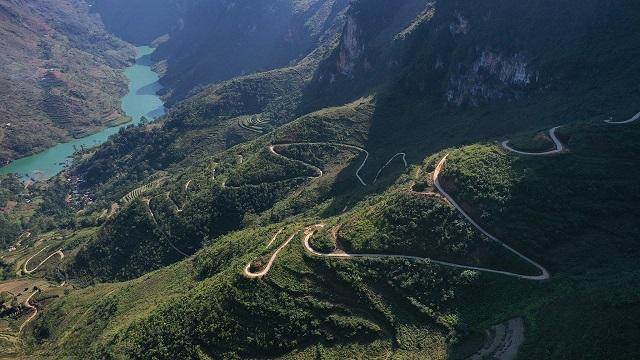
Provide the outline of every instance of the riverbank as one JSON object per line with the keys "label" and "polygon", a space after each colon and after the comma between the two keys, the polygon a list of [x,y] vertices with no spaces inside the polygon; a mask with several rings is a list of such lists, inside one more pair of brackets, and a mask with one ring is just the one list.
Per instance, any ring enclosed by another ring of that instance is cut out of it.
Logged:
{"label": "riverbank", "polygon": [[152,70],[152,63],[150,56],[155,49],[148,46],[136,47],[137,55],[135,64],[125,69],[124,74],[129,82],[129,91],[122,99],[122,111],[133,120],[123,124],[105,129],[92,135],[56,145],[40,153],[14,161],[8,165],[0,168],[0,175],[15,173],[25,181],[46,180],[58,174],[70,165],[72,156],[76,150],[96,146],[105,142],[110,136],[115,134],[123,127],[140,123],[143,117],[149,120],[154,120],[161,116],[165,113],[164,103],[157,94],[162,88],[158,81],[160,76]]}

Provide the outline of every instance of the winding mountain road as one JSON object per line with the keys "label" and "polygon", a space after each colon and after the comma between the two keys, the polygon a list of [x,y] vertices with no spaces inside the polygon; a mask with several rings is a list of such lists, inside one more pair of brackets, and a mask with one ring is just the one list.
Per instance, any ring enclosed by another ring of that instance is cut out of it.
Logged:
{"label": "winding mountain road", "polygon": [[60,260],[64,259],[64,254],[61,249],[58,250],[50,255],[39,263],[36,267],[31,270],[27,270],[28,263],[35,257],[41,253],[48,248],[46,245],[45,247],[32,256],[28,259],[27,259],[23,265],[23,272],[28,275],[32,274],[34,272],[39,268],[45,263],[53,257],[57,255],[60,257]]}
{"label": "winding mountain road", "polygon": [[[494,236],[490,234],[469,216],[462,208],[444,189],[440,183],[440,175],[442,171],[448,155],[447,155],[438,164],[434,173],[434,183],[439,192],[475,227],[485,235],[522,259],[531,264],[540,270],[541,274],[533,276],[498,270],[481,267],[463,265],[429,258],[406,255],[384,254],[352,254],[341,252],[331,253],[327,254],[318,252],[311,247],[309,242],[310,238],[314,235],[315,231],[307,229],[303,242],[304,248],[313,255],[323,257],[349,259],[350,258],[387,258],[404,259],[416,261],[424,261],[443,266],[497,274],[514,277],[522,279],[538,281],[546,280],[550,278],[548,271],[543,267],[514,249],[505,244]],[[430,195],[436,193],[416,193],[421,194]],[[318,227],[323,224],[315,226]]]}
{"label": "winding mountain road", "polygon": [[[324,171],[318,167],[314,165],[298,159],[293,159],[281,154],[276,151],[276,147],[298,146],[311,145],[332,146],[348,148],[365,153],[365,158],[356,171],[356,177],[362,186],[367,186],[367,184],[360,173],[368,161],[370,154],[366,149],[356,146],[347,144],[330,142],[299,142],[295,143],[286,143],[272,144],[268,146],[269,152],[274,155],[290,161],[298,163],[316,172],[316,175],[312,176],[302,176],[269,182],[272,183],[277,183],[285,181],[289,181],[299,179],[307,179],[311,180],[318,179],[324,176]],[[405,153],[397,153],[384,165],[379,170],[373,182],[375,183],[383,170],[394,160],[401,155],[405,168],[408,166]],[[227,180],[224,180],[221,184],[221,188],[239,189],[248,186],[258,186],[256,185],[251,185],[235,186],[227,185]]]}
{"label": "winding mountain road", "polygon": [[[440,194],[459,212],[464,216],[467,221],[479,231],[490,239],[528,263],[532,265],[540,271],[540,275],[526,275],[481,267],[463,265],[421,257],[405,255],[385,254],[350,254],[342,251],[333,253],[321,253],[313,249],[310,245],[309,240],[315,233],[317,228],[325,227],[325,224],[318,224],[305,230],[305,235],[303,241],[304,248],[313,255],[323,257],[348,259],[353,258],[390,258],[405,259],[417,261],[424,261],[440,265],[462,269],[491,273],[514,277],[527,280],[542,281],[550,278],[550,274],[543,266],[501,241],[478,224],[443,187],[440,181],[440,177],[449,154],[446,154],[437,165],[433,175],[433,183]],[[316,145],[339,146],[357,150],[366,153],[365,159],[356,171],[356,176],[362,185],[366,187],[366,182],[360,177],[360,172],[365,165],[369,157],[369,151],[356,146],[338,143],[322,142],[315,143],[299,143],[271,144],[268,148],[271,153],[291,161],[295,161],[314,170],[319,175],[307,177],[313,179],[322,177],[325,173],[318,167],[300,160],[288,158],[275,150],[275,146],[308,145]],[[555,146],[554,150],[542,152],[526,152],[517,150],[511,147],[508,140],[502,142],[502,147],[507,151],[521,155],[536,156],[546,156],[560,153],[564,151],[565,147],[555,134],[559,126],[549,130],[549,135]],[[286,247],[299,232],[292,235],[273,253],[264,269],[256,273],[250,271],[251,263],[247,264],[244,270],[245,277],[258,278],[267,274],[271,268],[280,251]],[[406,153],[397,153],[392,157],[381,167],[373,181],[375,183],[381,173],[392,161],[401,156],[407,168]],[[632,118],[623,122],[617,122],[605,121],[614,124],[627,124],[640,119],[640,112]],[[432,192],[421,192],[411,191],[416,194],[430,196],[439,194]],[[284,228],[276,233],[267,247],[271,245]]]}
{"label": "winding mountain road", "polygon": [[513,148],[509,145],[509,140],[503,141],[501,145],[506,150],[510,152],[522,155],[533,156],[546,156],[560,153],[565,150],[565,148],[561,141],[557,138],[556,133],[557,129],[561,127],[559,126],[550,129],[549,134],[550,137],[554,143],[555,149],[550,151],[542,152],[526,152],[517,150]]}
{"label": "winding mountain road", "polygon": [[25,300],[24,304],[27,308],[31,309],[34,311],[32,315],[20,325],[19,332],[22,332],[25,326],[30,322],[36,317],[38,313],[38,309],[34,306],[30,304],[30,301],[34,295],[35,296],[39,291],[40,290],[36,290]]}
{"label": "winding mountain road", "polygon": [[[259,278],[265,276],[270,270],[274,262],[278,255],[284,248],[288,246],[288,245],[299,232],[297,231],[291,235],[281,246],[277,248],[275,252],[273,253],[264,269],[259,272],[255,273],[250,270],[251,266],[251,262],[247,264],[244,270],[244,275],[249,278]],[[274,238],[275,239],[280,232],[278,232]]]}
{"label": "winding mountain road", "polygon": [[490,239],[498,243],[506,249],[537,268],[541,271],[541,275],[535,276],[528,276],[515,274],[511,273],[499,272],[508,275],[514,276],[525,279],[534,280],[545,280],[550,278],[548,271],[538,263],[527,257],[509,246],[491,234],[482,227],[474,220],[471,217],[446,191],[440,182],[440,176],[448,157],[448,153],[438,164],[433,175],[434,184],[439,192],[478,230]]}
{"label": "winding mountain road", "polygon": [[304,234],[303,244],[306,250],[313,255],[323,257],[344,259],[365,258],[375,258],[398,259],[427,262],[443,266],[475,271],[492,273],[515,277],[530,280],[545,280],[539,276],[530,276],[503,271],[480,267],[470,266],[436,260],[429,258],[406,255],[384,254],[375,254],[369,253],[355,254],[351,254],[343,252],[335,253],[321,253],[313,249],[310,245],[309,241],[316,231],[310,231]]}
{"label": "winding mountain road", "polygon": [[613,125],[624,124],[628,124],[634,122],[639,119],[640,119],[640,112],[639,112],[631,118],[627,120],[618,122],[614,121],[610,119],[603,121],[609,124],[615,124]]}
{"label": "winding mountain road", "polygon": [[303,142],[299,143],[295,143],[273,144],[269,146],[269,151],[273,154],[288,160],[300,163],[310,168],[314,169],[319,175],[314,177],[308,177],[311,178],[319,178],[324,175],[323,171],[319,168],[313,165],[300,160],[290,158],[278,153],[275,149],[276,146],[301,146],[310,145],[333,146],[342,147],[359,151],[365,153],[365,157],[363,161],[356,171],[356,176],[361,184],[365,187],[367,185],[361,176],[360,173],[368,161],[369,155],[368,151],[360,147],[352,145],[340,143],[326,142]]}
{"label": "winding mountain road", "polygon": [[[434,183],[439,192],[475,227],[490,239],[498,243],[506,249],[537,268],[542,273],[539,275],[526,275],[510,272],[481,267],[464,265],[422,257],[406,255],[386,254],[351,254],[343,252],[327,253],[320,253],[312,248],[309,241],[316,231],[315,229],[323,228],[326,224],[318,224],[308,228],[304,231],[303,245],[307,252],[315,256],[344,259],[361,258],[387,258],[404,259],[416,261],[422,261],[444,266],[462,269],[504,275],[529,280],[540,281],[549,279],[550,275],[546,269],[537,263],[504,243],[489,233],[470,217],[462,208],[444,189],[440,183],[440,175],[442,171],[448,155],[439,162],[433,175],[434,179]],[[271,256],[265,268],[259,272],[251,272],[251,263],[247,264],[244,270],[244,275],[249,278],[259,278],[265,276],[270,270],[280,251],[286,247],[299,232],[296,232],[283,243]],[[267,247],[269,247],[283,230],[283,228],[276,233]],[[436,193],[421,193],[417,192],[417,194],[432,195],[436,195]]]}

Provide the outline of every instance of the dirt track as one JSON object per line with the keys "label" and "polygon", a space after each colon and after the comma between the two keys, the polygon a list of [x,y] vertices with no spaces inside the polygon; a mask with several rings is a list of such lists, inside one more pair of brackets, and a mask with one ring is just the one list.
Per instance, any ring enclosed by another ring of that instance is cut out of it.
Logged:
{"label": "dirt track", "polygon": [[35,296],[39,291],[40,290],[36,290],[28,297],[24,303],[24,305],[28,308],[32,309],[34,311],[32,315],[22,324],[21,325],[18,332],[22,332],[25,326],[30,322],[36,317],[38,313],[38,309],[34,306],[30,304],[30,301],[34,295]]}
{"label": "dirt track", "polygon": [[30,261],[36,256],[40,254],[42,252],[48,248],[46,247],[45,247],[39,251],[28,259],[27,259],[23,265],[23,272],[28,275],[33,273],[34,272],[50,259],[56,255],[60,256],[60,260],[64,259],[64,254],[61,249],[53,253],[39,263],[36,267],[31,270],[27,270],[27,266],[29,262]]}

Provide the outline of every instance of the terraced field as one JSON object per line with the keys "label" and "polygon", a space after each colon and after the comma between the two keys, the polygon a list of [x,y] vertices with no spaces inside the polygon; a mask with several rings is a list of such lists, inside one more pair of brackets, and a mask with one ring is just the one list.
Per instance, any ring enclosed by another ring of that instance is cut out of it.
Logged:
{"label": "terraced field", "polygon": [[267,130],[263,126],[268,123],[259,115],[251,115],[249,116],[243,116],[238,119],[238,123],[239,127],[245,130],[255,133],[262,134]]}
{"label": "terraced field", "polygon": [[163,177],[150,183],[140,187],[130,192],[121,199],[120,202],[122,205],[126,205],[137,199],[146,192],[159,188],[162,184],[167,178]]}

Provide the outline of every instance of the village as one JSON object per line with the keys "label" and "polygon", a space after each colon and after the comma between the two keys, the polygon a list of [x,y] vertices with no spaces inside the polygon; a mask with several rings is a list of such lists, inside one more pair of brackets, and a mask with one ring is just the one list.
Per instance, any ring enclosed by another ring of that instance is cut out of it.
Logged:
{"label": "village", "polygon": [[70,194],[68,194],[64,201],[71,207],[76,210],[79,210],[87,206],[94,204],[95,200],[95,195],[88,191],[81,191],[81,186],[85,181],[77,176],[69,176],[64,180],[69,186],[71,190]]}

